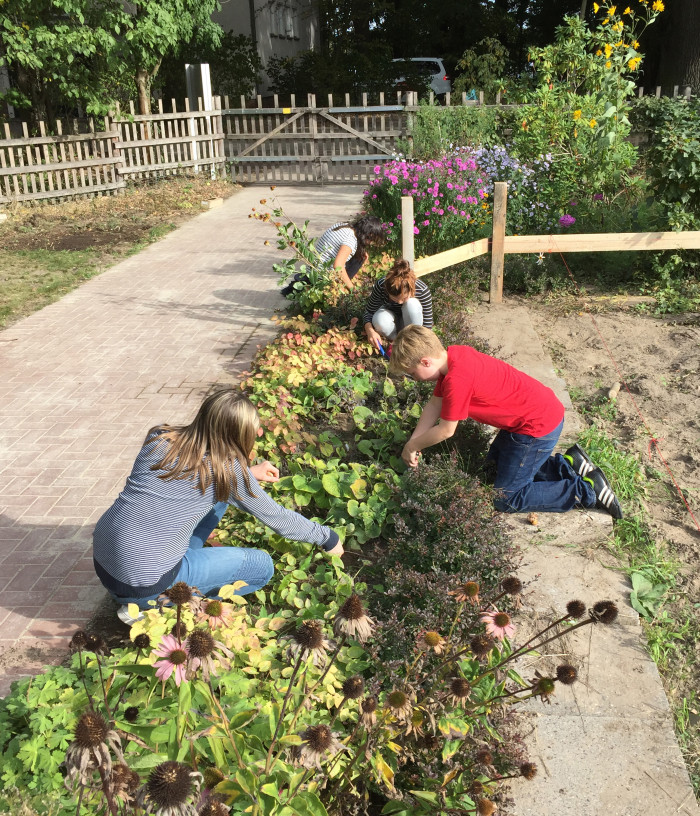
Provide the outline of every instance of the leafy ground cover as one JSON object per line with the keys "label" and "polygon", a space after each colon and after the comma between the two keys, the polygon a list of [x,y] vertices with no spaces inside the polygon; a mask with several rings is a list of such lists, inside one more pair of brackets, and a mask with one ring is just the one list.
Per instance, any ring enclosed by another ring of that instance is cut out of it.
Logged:
{"label": "leafy ground cover", "polygon": [[82,199],[58,204],[42,203],[31,206],[14,205],[4,210],[9,217],[0,226],[0,328],[54,301],[86,280],[166,234],[187,219],[200,212],[202,200],[230,195],[236,188],[225,180],[214,181],[198,176],[190,178],[171,178],[159,180],[155,185],[129,188],[123,195]]}

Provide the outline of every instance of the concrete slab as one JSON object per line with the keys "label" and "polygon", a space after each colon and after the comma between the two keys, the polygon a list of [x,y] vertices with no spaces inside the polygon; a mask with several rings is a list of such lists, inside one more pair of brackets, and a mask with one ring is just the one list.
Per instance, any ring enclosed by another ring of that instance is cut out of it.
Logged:
{"label": "concrete slab", "polygon": [[574,814],[578,816],[649,816],[655,814],[698,816],[698,808],[667,717],[661,716],[641,721],[630,717],[612,717],[564,716],[557,714],[530,713],[523,720],[531,729],[527,740],[532,760],[539,765],[539,774],[531,781],[517,780],[512,786],[514,816],[544,816],[548,814]]}

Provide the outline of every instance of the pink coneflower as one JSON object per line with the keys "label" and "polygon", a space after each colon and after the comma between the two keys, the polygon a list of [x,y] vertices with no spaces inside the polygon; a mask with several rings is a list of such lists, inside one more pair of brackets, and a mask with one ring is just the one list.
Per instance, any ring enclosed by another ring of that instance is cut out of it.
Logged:
{"label": "pink coneflower", "polygon": [[[188,656],[188,649],[186,645],[179,643],[175,637],[170,634],[162,637],[158,648],[154,650],[154,654],[162,658],[154,663],[156,670],[156,677],[165,682],[174,671],[176,685],[179,687],[180,683],[185,679]],[[191,667],[195,668],[193,664]]]}
{"label": "pink coneflower", "polygon": [[480,616],[480,620],[486,624],[486,630],[487,634],[500,640],[507,638],[511,638],[514,631],[514,627],[508,614],[504,612],[494,611],[496,612],[485,613]]}
{"label": "pink coneflower", "polygon": [[200,610],[197,616],[197,622],[206,622],[212,630],[227,625],[234,615],[234,610],[232,605],[218,600],[212,600],[206,599],[202,603]]}

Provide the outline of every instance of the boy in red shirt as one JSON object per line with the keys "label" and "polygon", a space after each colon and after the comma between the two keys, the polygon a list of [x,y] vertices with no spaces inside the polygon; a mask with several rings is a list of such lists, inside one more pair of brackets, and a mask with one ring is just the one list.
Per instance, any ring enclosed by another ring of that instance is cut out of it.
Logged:
{"label": "boy in red shirt", "polygon": [[436,381],[434,394],[424,408],[415,430],[403,449],[402,458],[410,467],[417,467],[421,450],[450,438],[454,433],[460,420],[471,418],[479,422],[497,427],[499,431],[486,457],[496,463],[495,489],[500,493],[494,502],[496,509],[505,512],[564,512],[578,505],[585,507],[601,506],[615,518],[622,518],[621,508],[602,471],[594,466],[579,446],[575,445],[564,454],[551,455],[563,427],[564,407],[550,388],[508,364],[467,346],[450,346],[446,351],[435,334],[422,326],[411,325],[401,331],[393,345],[390,366],[391,372],[407,374],[417,381]]}

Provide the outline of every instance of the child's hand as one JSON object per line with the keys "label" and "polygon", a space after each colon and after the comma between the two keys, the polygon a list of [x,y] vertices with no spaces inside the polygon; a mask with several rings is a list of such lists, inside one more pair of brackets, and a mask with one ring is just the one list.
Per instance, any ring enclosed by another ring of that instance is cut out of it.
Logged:
{"label": "child's hand", "polygon": [[344,547],[340,541],[330,550],[325,551],[329,554],[332,555],[342,556],[344,553]]}
{"label": "child's hand", "polygon": [[267,460],[249,468],[251,473],[258,481],[267,482],[275,482],[279,481],[279,470]]}
{"label": "child's hand", "polygon": [[419,462],[420,451],[415,451],[405,446],[402,452],[401,457],[405,464],[413,468],[417,467]]}

